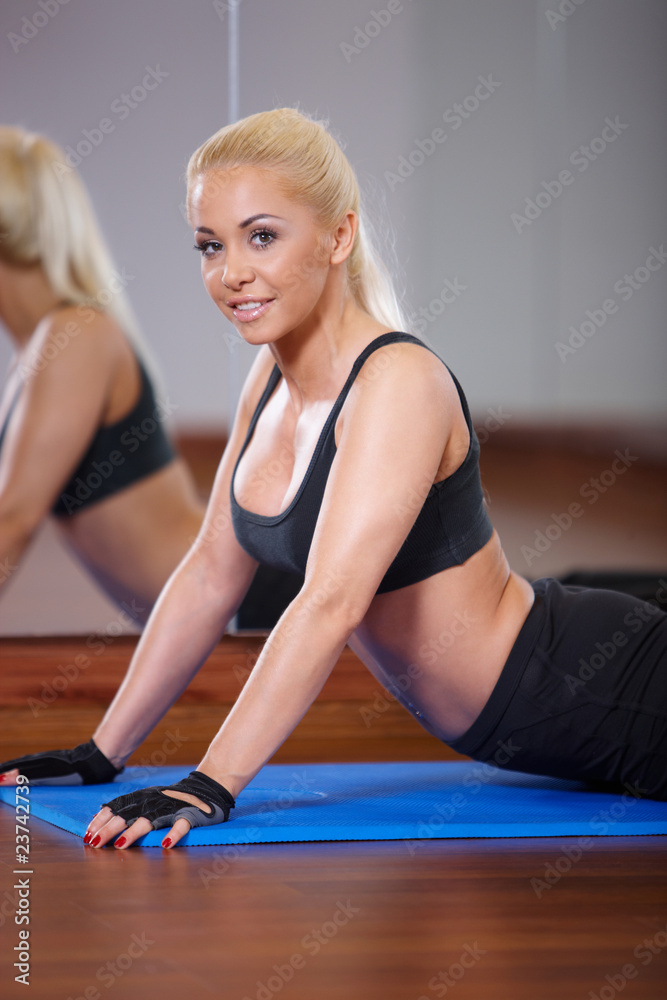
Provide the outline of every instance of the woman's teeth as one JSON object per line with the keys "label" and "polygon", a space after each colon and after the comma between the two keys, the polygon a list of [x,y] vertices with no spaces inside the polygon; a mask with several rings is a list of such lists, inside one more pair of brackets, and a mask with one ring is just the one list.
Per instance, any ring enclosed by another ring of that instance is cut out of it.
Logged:
{"label": "woman's teeth", "polygon": [[269,299],[264,301],[258,300],[249,301],[236,304],[232,307],[235,318],[242,323],[252,322],[261,317],[270,309],[274,299]]}

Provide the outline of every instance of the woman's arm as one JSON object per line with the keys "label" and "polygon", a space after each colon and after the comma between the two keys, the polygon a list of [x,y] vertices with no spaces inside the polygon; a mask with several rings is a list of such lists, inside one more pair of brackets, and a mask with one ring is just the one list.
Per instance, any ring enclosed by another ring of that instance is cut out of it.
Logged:
{"label": "woman's arm", "polygon": [[102,752],[117,766],[121,766],[177,699],[206,660],[245,596],[258,565],[236,542],[231,519],[230,488],[233,470],[244,441],[252,414],[274,364],[267,349],[258,356],[245,383],[231,434],[220,464],[200,531],[191,549],[171,576],[154,607],[120,688],[93,737]]}
{"label": "woman's arm", "polygon": [[[18,400],[9,417],[0,455],[0,564],[15,568],[36,529],[50,510],[58,494],[85,453],[104,413],[113,381],[116,347],[113,337],[108,336],[108,320],[100,315],[84,329],[73,310],[65,310],[45,320],[35,333],[18,369],[24,380]],[[0,587],[10,574],[0,573]]]}
{"label": "woman's arm", "polygon": [[[348,638],[362,620],[382,578],[400,548],[419,511],[410,500],[415,491],[422,496],[436,478],[459,400],[444,366],[421,348],[406,344],[379,378],[364,380],[362,371],[345,405],[336,458],[333,463],[309,557],[303,589],[277,623],[239,697],[198,768],[236,796],[271,757],[311,706],[334,666]],[[91,835],[100,835],[99,847],[124,829],[125,821],[105,808],[90,826]],[[126,847],[149,830],[148,820],[140,819],[124,833]],[[168,835],[173,845],[188,831],[187,820],[178,819]]]}
{"label": "woman's arm", "polygon": [[100,749],[117,767],[122,766],[184,690],[208,657],[246,594],[258,565],[237,543],[233,533],[229,505],[230,476],[244,433],[234,432],[231,437],[219,469],[201,530],[191,549],[171,576],[156,603],[137,646],[127,673],[113,701],[93,737]]}

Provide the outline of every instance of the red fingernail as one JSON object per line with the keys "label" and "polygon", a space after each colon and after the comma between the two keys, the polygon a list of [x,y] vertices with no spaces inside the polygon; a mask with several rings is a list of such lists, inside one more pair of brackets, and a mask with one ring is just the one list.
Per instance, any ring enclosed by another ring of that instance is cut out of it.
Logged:
{"label": "red fingernail", "polygon": [[0,775],[0,782],[4,782],[5,780],[6,775],[5,774],[1,774],[3,775]]}
{"label": "red fingernail", "polygon": [[172,844],[172,842],[171,838],[167,837],[162,841],[162,845],[161,846],[166,849],[170,848]]}
{"label": "red fingernail", "polygon": [[127,841],[125,836],[122,836],[116,840],[115,843],[115,847],[120,848],[124,846]]}
{"label": "red fingernail", "polygon": [[92,841],[90,846],[95,847],[99,844],[101,840],[101,837],[98,833]]}
{"label": "red fingernail", "polygon": [[85,844],[89,844],[92,836],[91,832],[87,832],[84,837],[83,839],[83,843]]}

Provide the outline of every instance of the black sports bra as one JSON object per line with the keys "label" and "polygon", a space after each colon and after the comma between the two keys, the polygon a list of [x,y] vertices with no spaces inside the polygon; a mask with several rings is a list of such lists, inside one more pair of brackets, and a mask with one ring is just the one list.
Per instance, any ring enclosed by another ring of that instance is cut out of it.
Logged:
{"label": "black sports bra", "polygon": [[[307,560],[331,466],[336,453],[335,424],[349,391],[363,364],[373,352],[389,344],[401,342],[413,343],[430,350],[421,340],[406,333],[395,332],[381,335],[370,343],[359,356],[324,425],[308,468],[293,500],[283,512],[274,516],[256,514],[241,507],[235,499],[234,482],[238,465],[253,435],[257,420],[281,378],[280,369],[275,366],[253,416],[232,476],[230,491],[232,521],[238,543],[259,562],[293,573],[304,575]],[[478,463],[480,449],[463,391],[454,375],[450,372],[457,389],[470,436],[469,450],[464,462],[451,476],[432,486],[408,535],[378,587],[377,593],[385,593],[418,582],[443,570],[463,563],[490,539],[493,529],[485,508]]]}
{"label": "black sports bra", "polygon": [[[71,515],[110,496],[169,464],[175,457],[175,452],[165,432],[151,382],[142,364],[138,361],[141,377],[141,387],[139,397],[134,407],[125,417],[111,425],[99,427],[79,465],[53,505],[51,513],[61,517]],[[20,386],[0,431],[0,450],[11,414],[19,398]]]}

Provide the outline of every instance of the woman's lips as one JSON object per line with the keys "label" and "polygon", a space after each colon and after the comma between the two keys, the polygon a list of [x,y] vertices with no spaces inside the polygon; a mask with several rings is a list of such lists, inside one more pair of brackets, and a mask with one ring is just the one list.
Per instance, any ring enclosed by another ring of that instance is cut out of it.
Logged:
{"label": "woman's lips", "polygon": [[256,305],[249,303],[245,303],[231,306],[235,318],[241,322],[250,322],[262,316],[269,308],[275,300],[268,300]]}

